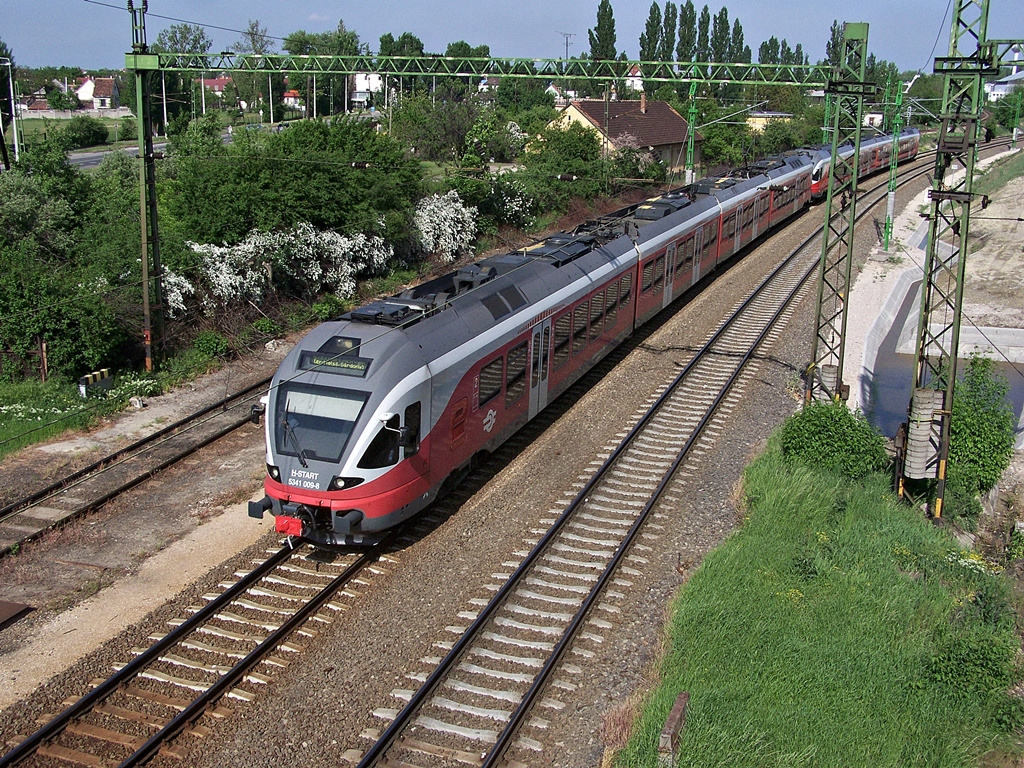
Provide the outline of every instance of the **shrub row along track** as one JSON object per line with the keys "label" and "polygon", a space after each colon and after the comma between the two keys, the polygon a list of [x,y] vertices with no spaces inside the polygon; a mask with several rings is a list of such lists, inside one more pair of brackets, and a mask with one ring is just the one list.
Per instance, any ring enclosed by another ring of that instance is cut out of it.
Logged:
{"label": "shrub row along track", "polygon": [[92,767],[141,765],[159,752],[173,757],[179,754],[169,742],[183,732],[203,738],[210,730],[199,722],[205,716],[219,718],[231,713],[222,703],[226,698],[247,701],[296,653],[339,613],[347,609],[346,600],[354,596],[348,585],[366,582],[358,577],[365,571],[379,571],[378,560],[389,561],[388,553],[402,529],[398,529],[376,546],[359,553],[346,553],[329,562],[306,546],[293,547],[290,541],[251,571],[238,573],[239,581],[222,585],[223,593],[205,595],[205,606],[190,608],[191,616],[170,622],[172,630],[147,649],[135,649],[136,657],[107,680],[94,681],[94,688],[80,699],[67,701],[68,709],[54,717],[0,758],[0,767],[59,763]]}
{"label": "shrub row along track", "polygon": [[232,432],[249,421],[249,408],[265,391],[271,379],[266,378],[234,393],[60,479],[43,489],[0,508],[0,558],[49,529],[66,523],[100,507],[112,499],[202,448]]}
{"label": "shrub row along track", "polygon": [[666,387],[591,477],[576,484],[582,488],[536,543],[521,562],[508,562],[512,574],[492,574],[505,583],[489,587],[495,594],[480,611],[459,614],[470,626],[449,628],[459,640],[436,644],[448,653],[442,658],[423,658],[426,670],[408,676],[425,682],[417,691],[397,690],[392,694],[406,705],[401,710],[381,709],[374,714],[393,722],[382,732],[372,729],[362,734],[376,742],[365,754],[351,751],[345,757],[363,766],[522,765],[535,764],[543,744],[521,730],[542,733],[546,723],[535,707],[560,709],[561,703],[543,695],[550,687],[573,690],[571,678],[582,670],[561,660],[570,652],[583,662],[594,654],[586,644],[601,641],[617,611],[615,586],[628,588],[630,575],[639,575],[626,561],[643,562],[643,544],[635,541],[645,524],[656,530],[662,505],[672,505],[685,491],[685,484],[717,429],[709,424],[737,404],[759,346],[778,331],[796,295],[816,271],[820,245],[820,230],[785,260],[732,314]]}

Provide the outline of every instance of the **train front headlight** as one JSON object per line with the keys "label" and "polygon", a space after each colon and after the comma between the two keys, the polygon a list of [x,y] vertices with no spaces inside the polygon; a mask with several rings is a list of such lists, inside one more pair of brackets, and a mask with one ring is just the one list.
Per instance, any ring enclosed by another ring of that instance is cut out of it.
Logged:
{"label": "train front headlight", "polygon": [[280,481],[280,471],[278,467],[273,465],[267,464],[266,466],[267,470],[267,474],[275,481]]}
{"label": "train front headlight", "polygon": [[335,491],[355,487],[363,482],[363,478],[348,478],[337,476],[332,478],[328,488],[329,491]]}

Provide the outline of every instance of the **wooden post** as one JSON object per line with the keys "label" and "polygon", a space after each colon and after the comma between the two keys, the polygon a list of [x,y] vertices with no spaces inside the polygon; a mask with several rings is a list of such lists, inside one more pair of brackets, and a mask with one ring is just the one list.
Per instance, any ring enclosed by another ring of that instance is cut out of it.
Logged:
{"label": "wooden post", "polygon": [[674,768],[681,732],[685,723],[686,711],[688,704],[689,692],[682,692],[678,696],[660,734],[658,749],[658,765],[667,768]]}

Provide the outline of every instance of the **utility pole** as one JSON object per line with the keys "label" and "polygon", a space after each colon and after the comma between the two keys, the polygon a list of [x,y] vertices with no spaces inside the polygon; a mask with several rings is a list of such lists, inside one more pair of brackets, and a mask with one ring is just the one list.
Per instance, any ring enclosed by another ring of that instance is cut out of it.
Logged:
{"label": "utility pole", "polygon": [[893,226],[895,198],[895,193],[897,186],[897,175],[900,138],[902,127],[902,99],[903,93],[902,82],[897,81],[895,92],[895,103],[893,108],[891,129],[893,138],[891,144],[886,218],[883,241],[883,248],[888,252]]}
{"label": "utility pole", "polygon": [[159,57],[148,52],[145,28],[145,14],[148,9],[148,0],[142,0],[140,9],[136,9],[133,0],[127,0],[128,9],[132,16],[133,30],[132,52],[126,55],[126,68],[135,71],[140,174],[140,206],[141,256],[143,295],[143,337],[146,371],[153,371],[153,337],[162,338],[162,325],[161,274],[157,217],[157,202],[148,74],[159,68]]}
{"label": "utility pole", "polygon": [[13,62],[8,58],[2,58],[0,62],[8,67],[8,78],[9,94],[11,109],[11,123],[14,149],[15,163],[20,159],[20,147],[17,123],[17,106],[15,96],[13,77]]}
{"label": "utility pole", "polygon": [[898,489],[902,495],[906,479],[937,479],[932,515],[941,519],[947,475],[951,415],[957,370],[971,204],[974,200],[973,178],[981,112],[984,106],[983,81],[998,74],[998,57],[995,45],[987,41],[988,0],[955,0],[948,57],[935,59],[934,72],[943,76],[944,87],[935,169],[930,196],[929,226],[916,350],[917,359],[908,419],[897,437],[897,456],[900,473]]}
{"label": "utility pole", "polygon": [[568,50],[570,45],[570,38],[576,35],[576,33],[569,33],[557,31],[555,32],[560,35],[564,37],[565,59],[568,60],[569,56]]}
{"label": "utility pole", "polygon": [[[832,151],[825,208],[825,228],[823,233],[816,309],[817,323],[805,385],[805,405],[815,401],[844,400],[848,398],[849,388],[842,380],[851,278],[858,185],[860,147],[864,97],[875,93],[875,85],[865,82],[868,30],[867,23],[846,23],[844,27],[843,48],[839,63],[835,68],[826,88],[826,95],[832,95]],[[852,143],[852,153],[847,159],[841,156],[846,142]]]}

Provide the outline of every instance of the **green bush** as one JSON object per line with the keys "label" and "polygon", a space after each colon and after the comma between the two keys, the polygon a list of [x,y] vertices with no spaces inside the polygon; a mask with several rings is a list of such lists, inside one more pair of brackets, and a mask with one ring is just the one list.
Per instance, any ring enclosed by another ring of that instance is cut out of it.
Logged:
{"label": "green bush", "polygon": [[950,473],[960,476],[958,481],[975,493],[983,493],[994,487],[1003,472],[1008,466],[1013,453],[1015,422],[1012,409],[1007,399],[1009,385],[1005,378],[997,374],[994,360],[974,355],[956,385],[950,427],[949,459]]}
{"label": "green bush", "polygon": [[938,639],[932,656],[926,666],[929,679],[944,686],[952,697],[965,696],[982,692],[997,692],[1005,689],[1014,683],[1016,647],[1008,639],[1005,633],[995,632],[986,627],[974,625],[943,633]]}
{"label": "green bush", "polygon": [[344,312],[345,304],[332,294],[324,294],[322,297],[312,304],[310,308],[313,314],[319,322],[324,322]]}
{"label": "green bush", "polygon": [[206,330],[199,333],[193,343],[193,348],[206,357],[219,357],[225,355],[229,348],[228,340],[218,332],[210,330]]}
{"label": "green bush", "polygon": [[76,116],[68,121],[62,132],[65,144],[68,149],[77,149],[100,145],[106,142],[110,131],[99,119],[88,116]]}
{"label": "green bush", "polygon": [[780,437],[783,454],[789,461],[795,461],[812,467],[838,471],[851,478],[860,478],[870,473],[884,470],[888,463],[884,438],[858,413],[853,413],[842,403],[812,403],[786,421],[781,430]]}
{"label": "green bush", "polygon": [[267,317],[259,317],[252,324],[257,333],[265,337],[276,338],[282,335],[282,328],[280,324]]}

